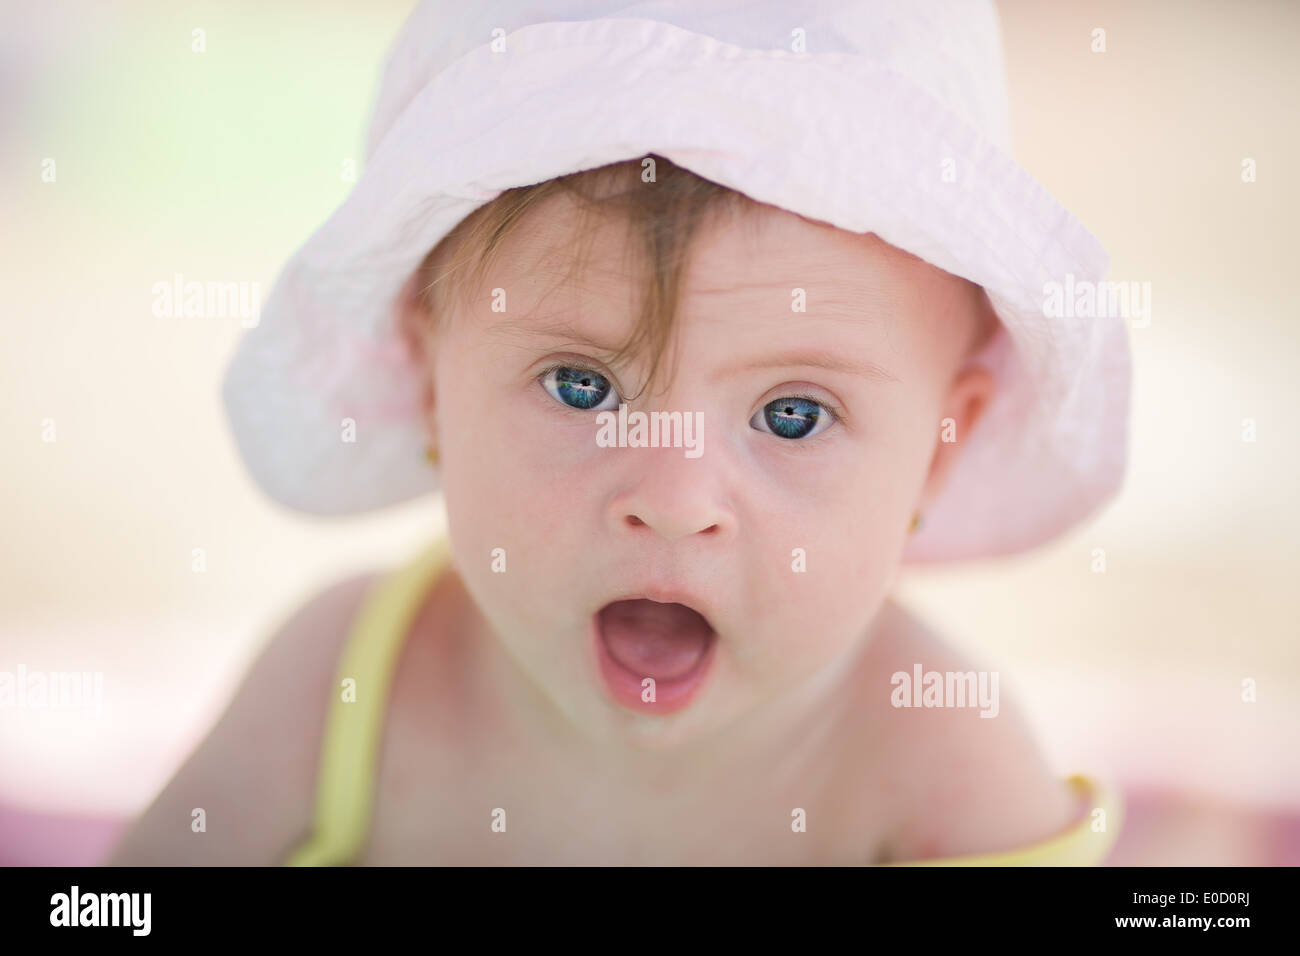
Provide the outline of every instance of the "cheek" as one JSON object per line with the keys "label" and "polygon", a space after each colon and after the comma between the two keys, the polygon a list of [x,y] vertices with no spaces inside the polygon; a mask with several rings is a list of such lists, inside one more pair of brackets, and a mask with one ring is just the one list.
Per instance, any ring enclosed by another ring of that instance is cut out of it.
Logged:
{"label": "cheek", "polygon": [[484,596],[495,595],[494,600],[509,603],[535,601],[549,594],[552,601],[561,583],[583,572],[576,565],[589,555],[595,510],[591,484],[597,452],[595,418],[588,423],[579,416],[552,415],[540,399],[551,400],[540,387],[479,380],[467,388],[439,388],[437,407],[442,484],[452,542],[456,551],[488,568],[494,549],[503,549],[507,574],[490,573],[481,582]]}
{"label": "cheek", "polygon": [[[753,662],[766,668],[789,667],[798,672],[814,669],[851,650],[878,612],[895,577],[906,538],[907,524],[926,454],[918,435],[924,424],[914,419],[887,418],[884,413],[869,433],[842,447],[842,451],[783,477],[784,491],[772,491],[788,504],[764,516],[766,552],[780,557],[767,565],[763,586],[755,597],[754,621],[768,621],[762,652],[755,649]],[[802,549],[804,571],[797,571],[795,549]]]}
{"label": "cheek", "polygon": [[769,522],[777,526],[777,533],[800,538],[794,545],[808,549],[809,572],[840,581],[863,580],[882,557],[889,556],[902,512],[908,507],[912,452],[900,449],[896,435],[878,433],[844,444],[834,455],[816,456],[783,479],[771,493],[785,504],[770,514]]}

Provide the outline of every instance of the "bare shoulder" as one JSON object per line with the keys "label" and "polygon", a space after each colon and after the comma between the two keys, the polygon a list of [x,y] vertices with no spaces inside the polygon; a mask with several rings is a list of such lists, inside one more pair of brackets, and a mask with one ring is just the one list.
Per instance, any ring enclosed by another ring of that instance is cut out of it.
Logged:
{"label": "bare shoulder", "polygon": [[474,825],[458,816],[455,802],[447,804],[447,779],[458,780],[458,792],[472,792],[494,743],[492,714],[478,705],[478,686],[471,661],[480,634],[478,612],[454,563],[445,568],[418,606],[394,667],[378,749],[373,809],[366,843],[354,865],[425,865],[431,860],[446,860]]}
{"label": "bare shoulder", "polygon": [[884,640],[874,663],[881,685],[889,687],[889,705],[881,708],[886,772],[891,778],[892,812],[883,852],[888,861],[916,860],[1012,850],[1052,837],[1076,822],[1082,810],[1063,777],[1051,767],[1023,712],[1007,692],[998,672],[975,662],[947,643],[913,613],[900,608],[903,625]]}
{"label": "bare shoulder", "polygon": [[[343,642],[377,573],[371,572],[343,579],[310,598],[278,627],[251,664],[223,715],[146,810],[133,823],[102,865],[266,865],[277,863],[308,833],[313,808],[320,742]],[[203,809],[206,831],[192,832],[194,810]]]}

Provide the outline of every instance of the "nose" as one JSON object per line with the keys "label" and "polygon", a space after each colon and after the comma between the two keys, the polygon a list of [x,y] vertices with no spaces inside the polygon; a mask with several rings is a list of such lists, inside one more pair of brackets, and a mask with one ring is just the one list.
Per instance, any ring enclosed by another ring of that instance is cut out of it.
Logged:
{"label": "nose", "polygon": [[626,488],[610,502],[608,517],[615,532],[623,534],[654,534],[670,542],[696,535],[712,538],[721,538],[730,534],[734,526],[734,516],[724,499],[718,462],[710,460],[708,454],[692,459],[685,456],[682,449],[670,447],[650,448],[617,448],[617,453],[631,457]]}

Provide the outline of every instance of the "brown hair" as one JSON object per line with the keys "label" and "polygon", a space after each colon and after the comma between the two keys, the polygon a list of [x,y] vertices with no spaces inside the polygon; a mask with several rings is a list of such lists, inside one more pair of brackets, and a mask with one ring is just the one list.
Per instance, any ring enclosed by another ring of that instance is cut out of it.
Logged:
{"label": "brown hair", "polygon": [[[455,284],[463,294],[478,287],[504,240],[536,207],[562,194],[578,202],[579,220],[574,232],[582,241],[572,269],[580,268],[590,253],[592,230],[584,228],[591,215],[624,217],[633,251],[639,238],[644,292],[637,329],[612,358],[613,362],[648,345],[652,359],[647,384],[653,381],[673,331],[685,268],[692,238],[708,216],[757,204],[744,194],[701,177],[654,153],[644,159],[630,160],[578,172],[532,185],[508,189],[461,221],[423,260],[416,280],[423,318],[439,326],[449,301],[442,287],[468,269],[467,281]],[[653,181],[642,181],[646,159],[653,160]]]}

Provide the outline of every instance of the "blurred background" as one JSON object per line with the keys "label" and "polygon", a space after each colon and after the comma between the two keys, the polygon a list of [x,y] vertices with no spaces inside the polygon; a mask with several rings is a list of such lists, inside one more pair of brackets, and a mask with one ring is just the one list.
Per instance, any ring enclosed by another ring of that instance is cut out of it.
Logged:
{"label": "blurred background", "polygon": [[[24,26],[0,33],[0,309],[4,309],[0,419],[10,444],[0,485],[0,670],[102,672],[99,713],[0,705],[0,864],[97,863],[130,818],[144,809],[217,718],[262,642],[303,600],[342,575],[403,561],[443,526],[439,500],[430,497],[365,518],[318,520],[279,510],[250,483],[225,425],[217,388],[242,320],[155,316],[155,283],[190,279],[259,282],[264,300],[281,264],[344,197],[363,165],[364,132],[384,53],[414,2],[280,4],[47,0],[7,18]],[[1112,279],[1151,283],[1151,323],[1131,330],[1134,364],[1129,480],[1120,496],[1090,524],[1030,555],[903,574],[900,595],[938,630],[994,668],[1036,721],[1044,748],[1063,772],[1096,771],[1119,783],[1129,809],[1111,864],[1300,865],[1300,625],[1296,411],[1300,305],[1292,287],[1300,154],[1299,5],[1283,1],[1003,2],[1001,11],[1017,158],[1108,246]],[[206,573],[191,571],[194,548],[204,549]],[[1106,551],[1106,573],[1092,571],[1095,548]],[[1093,52],[1095,28],[1105,30],[1105,52]],[[1243,681],[1254,681],[1256,701],[1243,702]]]}

